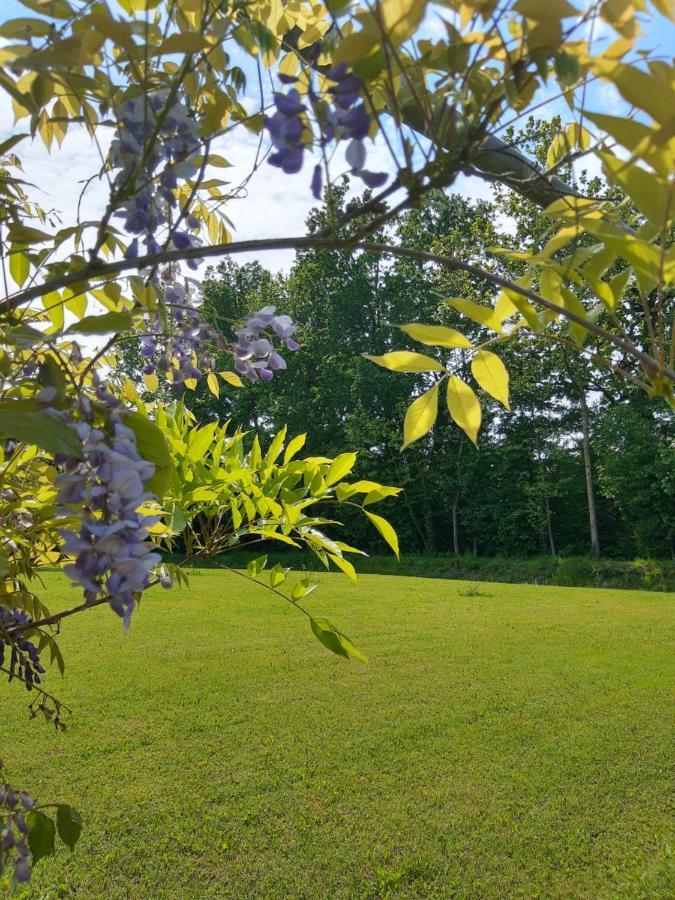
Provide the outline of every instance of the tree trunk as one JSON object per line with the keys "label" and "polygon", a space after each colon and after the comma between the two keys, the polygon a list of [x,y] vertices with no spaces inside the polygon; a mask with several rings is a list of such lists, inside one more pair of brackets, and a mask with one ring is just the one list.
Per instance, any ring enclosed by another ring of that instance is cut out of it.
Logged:
{"label": "tree trunk", "polygon": [[552,557],[556,557],[556,550],[552,526],[550,506],[547,493],[544,493],[544,500],[546,524],[550,551]]}
{"label": "tree trunk", "polygon": [[460,496],[459,492],[454,496],[452,510],[453,541],[454,555],[460,555],[458,525],[458,507]]}
{"label": "tree trunk", "polygon": [[600,549],[594,491],[593,475],[590,442],[590,426],[588,409],[585,390],[581,389],[580,396],[582,431],[582,442],[585,472],[587,497],[592,555],[597,558],[600,554]]}

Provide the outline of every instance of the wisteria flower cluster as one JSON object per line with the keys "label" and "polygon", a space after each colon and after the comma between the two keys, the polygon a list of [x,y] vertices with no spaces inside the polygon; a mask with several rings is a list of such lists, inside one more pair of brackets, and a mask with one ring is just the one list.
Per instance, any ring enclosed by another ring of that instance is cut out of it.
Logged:
{"label": "wisteria flower cluster", "polygon": [[75,557],[75,562],[65,567],[66,574],[84,589],[85,600],[90,602],[102,596],[107,596],[109,604],[128,626],[135,604],[135,595],[147,588],[152,567],[162,560],[154,550],[147,529],[158,521],[156,517],[144,515],[138,508],[154,496],[146,488],[155,467],[140,456],[133,431],[123,424],[121,403],[98,383],[96,387],[96,401],[106,411],[106,430],[84,420],[74,424],[82,445],[82,459],[56,457],[63,470],[56,478],[59,512],[70,515],[77,509],[81,523],[79,533],[68,529],[62,530],[64,552]]}
{"label": "wisteria flower cluster", "polygon": [[32,867],[30,850],[28,844],[28,826],[24,817],[24,812],[32,809],[35,804],[32,798],[24,791],[14,789],[6,783],[0,783],[0,872],[4,869],[10,854],[14,853],[13,881],[24,883],[30,880]]}
{"label": "wisteria flower cluster", "polygon": [[[23,636],[21,626],[25,626],[26,631],[30,626],[32,621],[26,612],[20,609],[0,606],[0,666],[5,666],[7,649],[9,649],[9,660],[7,666],[10,679],[15,676],[19,677],[25,684],[27,689],[31,690],[34,684],[40,684],[41,680],[40,676],[45,673],[45,669],[41,663],[37,647]],[[2,633],[11,630],[13,635],[11,640],[2,640]]]}
{"label": "wisteria flower cluster", "polygon": [[[120,106],[118,130],[110,150],[111,165],[119,170],[113,186],[119,197],[115,214],[124,218],[124,227],[133,237],[125,255],[134,258],[139,255],[139,236],[143,238],[148,253],[160,252],[161,248],[156,237],[159,229],[167,228],[167,246],[180,250],[199,245],[199,239],[195,235],[172,226],[172,211],[178,207],[174,191],[180,180],[194,176],[198,169],[189,159],[199,150],[198,126],[179,97],[170,102],[166,92],[159,92],[146,98],[127,100]],[[289,317],[265,310],[248,320],[237,334],[237,343],[229,345],[221,333],[202,319],[199,312],[197,286],[193,279],[183,277],[178,263],[172,263],[148,273],[170,313],[168,334],[160,317],[147,317],[148,334],[141,341],[141,355],[145,361],[144,373],[149,376],[157,370],[167,375],[174,386],[180,389],[188,378],[197,380],[215,367],[214,351],[231,349],[237,370],[251,380],[270,380],[273,370],[285,368],[287,364],[263,332],[268,326],[292,349],[298,348],[291,336],[295,329]],[[175,219],[193,230],[199,227],[198,222],[185,207]],[[285,106],[288,113],[294,105],[292,97]],[[188,264],[194,268],[197,262],[189,259]]]}
{"label": "wisteria flower cluster", "polygon": [[[340,63],[329,70],[325,77],[334,84],[328,89],[332,99],[332,104],[319,104],[318,99],[310,85],[307,96],[319,112],[319,124],[321,128],[319,143],[323,147],[333,142],[348,140],[345,156],[353,174],[360,178],[370,189],[382,186],[387,180],[387,173],[373,172],[365,168],[367,150],[364,142],[369,133],[371,121],[364,102],[360,100],[363,84],[360,78],[349,71],[346,63]],[[301,170],[308,141],[304,133],[308,127],[307,110],[297,89],[293,87],[286,94],[279,92],[274,93],[275,114],[265,117],[265,124],[275,149],[268,157],[269,164],[280,168],[286,174],[295,174]],[[320,163],[314,167],[311,183],[311,189],[314,196],[320,200],[323,178],[323,170]],[[297,81],[293,76],[282,76],[284,82]]]}
{"label": "wisteria flower cluster", "polygon": [[[109,156],[111,165],[118,170],[113,185],[114,194],[117,198],[115,215],[124,219],[124,229],[134,237],[126,251],[127,257],[133,258],[139,255],[139,237],[145,244],[147,253],[158,253],[162,248],[157,238],[163,228],[167,229],[165,244],[171,248],[181,250],[200,245],[199,238],[190,232],[200,226],[187,208],[178,212],[178,203],[174,191],[179,181],[197,175],[198,168],[191,159],[199,152],[201,145],[197,123],[179,95],[170,98],[166,90],[124,101],[119,107],[117,132],[112,142]],[[185,228],[175,227],[171,221],[184,223]],[[197,263],[191,259],[187,264],[195,269]]]}
{"label": "wisteria flower cluster", "polygon": [[158,316],[154,323],[159,333],[143,336],[141,343],[141,356],[145,361],[144,374],[150,375],[156,370],[169,375],[172,383],[177,388],[182,386],[186,379],[199,379],[207,371],[213,370],[215,362],[212,352],[215,348],[226,349],[225,339],[213,326],[202,320],[197,305],[197,289],[194,280],[181,277],[179,266],[173,263],[161,268],[159,279],[163,289],[164,301],[171,312],[171,330],[166,334],[159,334],[162,324]]}
{"label": "wisteria flower cluster", "polygon": [[236,371],[252,381],[270,381],[275,370],[284,370],[287,366],[286,361],[274,347],[271,338],[275,336],[283,341],[288,350],[293,351],[298,349],[299,345],[293,336],[298,326],[294,324],[288,315],[276,315],[276,306],[266,306],[246,320],[243,328],[236,331],[237,341],[231,347]]}

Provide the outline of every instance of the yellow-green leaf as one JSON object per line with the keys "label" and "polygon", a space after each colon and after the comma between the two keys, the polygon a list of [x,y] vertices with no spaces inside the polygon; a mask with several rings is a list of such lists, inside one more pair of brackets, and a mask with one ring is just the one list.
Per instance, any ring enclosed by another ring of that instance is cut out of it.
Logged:
{"label": "yellow-green leaf", "polygon": [[448,382],[447,397],[447,403],[450,414],[455,423],[464,431],[473,443],[477,446],[477,437],[482,418],[480,403],[476,395],[469,385],[456,376],[451,376]]}
{"label": "yellow-green leaf", "polygon": [[477,382],[483,389],[510,410],[509,395],[509,374],[502,360],[492,352],[485,350],[480,350],[471,362],[472,373]]}
{"label": "yellow-green leaf", "polygon": [[413,401],[406,411],[403,428],[404,438],[401,450],[403,450],[415,441],[426,435],[436,421],[438,410],[438,398],[439,384],[437,384]]}
{"label": "yellow-green leaf", "polygon": [[355,452],[348,452],[339,455],[334,459],[325,477],[325,481],[328,486],[332,485],[344,478],[352,469],[356,461],[357,455]]}
{"label": "yellow-green leaf", "polygon": [[445,371],[445,367],[435,359],[420,353],[405,351],[394,351],[383,355],[377,356],[365,355],[365,358],[383,367],[393,371],[404,372],[418,372]]}
{"label": "yellow-green leaf", "polygon": [[383,517],[364,509],[363,512],[373,524],[385,541],[393,551],[398,559],[400,557],[398,537],[395,530],[391,524]]}
{"label": "yellow-green leaf", "polygon": [[9,269],[11,277],[18,286],[22,287],[29,275],[30,268],[28,255],[22,249],[12,246],[10,251],[9,260]]}
{"label": "yellow-green leaf", "polygon": [[675,215],[673,199],[673,187],[659,176],[636,165],[631,165],[607,152],[601,155],[607,175],[617,183],[631,198],[640,211],[659,229],[665,228]]}
{"label": "yellow-green leaf", "polygon": [[154,373],[149,374],[143,374],[143,380],[146,387],[149,392],[155,394],[159,387],[159,383],[157,375]]}
{"label": "yellow-green leaf", "polygon": [[424,15],[427,0],[380,0],[378,8],[383,26],[390,41],[396,44],[403,42],[413,34]]}
{"label": "yellow-green leaf", "polygon": [[284,464],[285,466],[304,445],[306,441],[306,434],[300,434],[293,438],[289,443],[284,454]]}
{"label": "yellow-green leaf", "polygon": [[502,325],[493,308],[483,306],[472,301],[458,298],[446,300],[447,304],[474,321],[498,333],[502,333]]}
{"label": "yellow-green leaf", "polygon": [[240,378],[237,374],[231,371],[222,371],[218,373],[224,381],[232,386],[239,388],[243,388],[243,383]]}
{"label": "yellow-green leaf", "polygon": [[353,644],[344,634],[339,631],[325,618],[316,618],[310,617],[310,623],[313,633],[322,644],[333,653],[340,655],[346,658],[353,658],[367,664],[367,657],[357,648]]}
{"label": "yellow-green leaf", "polygon": [[271,443],[265,458],[267,465],[272,465],[276,460],[282,448],[286,438],[287,430],[287,426],[284,426],[276,435]]}
{"label": "yellow-green leaf", "polygon": [[[587,312],[583,305],[576,296],[570,290],[562,285],[560,291],[565,308],[580,317],[587,318]],[[582,325],[569,319],[569,327],[570,333],[576,343],[581,346],[588,335],[587,329]]]}
{"label": "yellow-green leaf", "polygon": [[342,570],[352,581],[357,582],[357,577],[354,566],[347,560],[343,557],[334,554],[328,553],[328,556],[338,568]]}
{"label": "yellow-green leaf", "polygon": [[427,345],[451,348],[463,348],[470,349],[472,345],[470,341],[457,330],[441,325],[432,325],[411,323],[398,326],[400,330],[415,340]]}
{"label": "yellow-green leaf", "polygon": [[211,392],[215,397],[219,398],[219,383],[217,378],[214,373],[210,372],[207,376],[207,384]]}

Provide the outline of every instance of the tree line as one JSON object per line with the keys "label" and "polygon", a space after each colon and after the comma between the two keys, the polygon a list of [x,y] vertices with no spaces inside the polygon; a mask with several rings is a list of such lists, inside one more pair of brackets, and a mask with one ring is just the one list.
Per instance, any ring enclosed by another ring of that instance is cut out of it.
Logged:
{"label": "tree line", "polygon": [[[671,414],[664,403],[651,401],[626,378],[635,364],[618,358],[599,360],[592,339],[585,338],[585,354],[562,337],[557,341],[531,334],[498,347],[510,373],[511,411],[506,411],[483,392],[483,422],[477,451],[444,411],[428,437],[399,454],[401,423],[412,392],[424,389],[425,374],[402,375],[377,368],[363,356],[418,345],[407,341],[395,325],[420,320],[459,328],[471,339],[480,340],[480,325],[464,318],[446,302],[455,296],[491,304],[496,292],[464,272],[450,272],[416,259],[352,250],[299,250],[288,275],[272,273],[256,262],[241,265],[228,258],[209,271],[202,286],[205,317],[220,325],[238,320],[269,304],[284,310],[299,324],[300,351],[289,356],[285,377],[214,396],[203,384],[185,397],[200,421],[231,419],[245,429],[272,433],[286,423],[291,434],[308,432],[307,449],[323,456],[358,449],[357,476],[400,486],[404,494],[388,504],[387,514],[400,534],[403,552],[526,556],[539,554],[671,557],[675,549],[675,446]],[[465,259],[490,257],[494,270],[516,277],[524,271],[517,261],[490,253],[495,246],[534,251],[546,242],[548,223],[534,203],[497,188],[490,200],[471,200],[456,193],[434,192],[380,236],[390,242]],[[308,234],[319,232],[350,210],[347,181],[331,191],[327,207],[313,209],[307,220]],[[560,123],[530,120],[525,130],[510,139],[531,154],[541,156]],[[347,526],[363,545],[376,552],[377,541],[356,517]],[[138,375],[140,358],[128,350],[127,369]],[[636,331],[644,328],[635,297],[636,313],[627,320]],[[590,191],[600,188],[582,173],[579,182]],[[342,230],[346,237],[362,223],[357,220]]]}

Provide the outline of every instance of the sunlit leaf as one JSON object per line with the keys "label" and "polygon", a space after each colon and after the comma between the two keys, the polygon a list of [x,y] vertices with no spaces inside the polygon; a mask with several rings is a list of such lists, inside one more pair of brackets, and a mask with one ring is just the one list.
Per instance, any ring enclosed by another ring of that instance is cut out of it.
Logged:
{"label": "sunlit leaf", "polygon": [[411,323],[398,326],[400,330],[415,340],[427,345],[450,348],[471,348],[472,344],[464,335],[454,329],[440,325],[431,325]]}
{"label": "sunlit leaf", "polygon": [[401,450],[403,450],[415,441],[427,434],[436,421],[438,410],[438,397],[439,385],[437,384],[413,401],[406,411],[403,428],[404,438]]}
{"label": "sunlit leaf", "polygon": [[455,423],[464,431],[473,443],[477,446],[477,438],[481,423],[482,415],[479,400],[471,387],[458,377],[453,375],[448,381],[447,394],[447,403],[450,414]]}
{"label": "sunlit leaf", "polygon": [[346,559],[338,555],[329,553],[328,555],[332,562],[348,576],[352,581],[357,582],[357,577],[354,566]]}
{"label": "sunlit leaf", "polygon": [[446,300],[447,304],[474,321],[498,333],[502,332],[502,323],[496,315],[493,308],[483,306],[472,301],[458,298]]}
{"label": "sunlit leaf", "polygon": [[492,352],[485,350],[481,350],[476,354],[471,363],[472,373],[478,384],[488,393],[510,410],[509,397],[509,374],[502,360]]}
{"label": "sunlit leaf", "polygon": [[398,537],[395,530],[391,524],[383,517],[364,509],[363,512],[373,524],[386,542],[393,551],[398,559],[400,558]]}
{"label": "sunlit leaf", "polygon": [[353,452],[349,452],[338,455],[333,461],[325,477],[325,481],[328,486],[332,485],[344,478],[352,469],[356,461],[357,454]]}
{"label": "sunlit leaf", "polygon": [[243,388],[243,383],[240,378],[235,372],[227,371],[222,371],[218,373],[223,380],[227,383],[235,387],[239,388]]}
{"label": "sunlit leaf", "polygon": [[428,356],[414,352],[404,351],[393,351],[386,354],[378,356],[365,355],[365,358],[383,367],[393,371],[413,373],[411,372],[429,372],[436,371],[445,372],[445,367],[436,360]]}
{"label": "sunlit leaf", "polygon": [[291,440],[286,448],[284,455],[284,466],[302,449],[306,441],[306,434],[299,434]]}
{"label": "sunlit leaf", "polygon": [[209,372],[207,376],[207,384],[209,389],[213,395],[217,398],[219,397],[220,389],[218,380],[216,376],[213,372]]}

